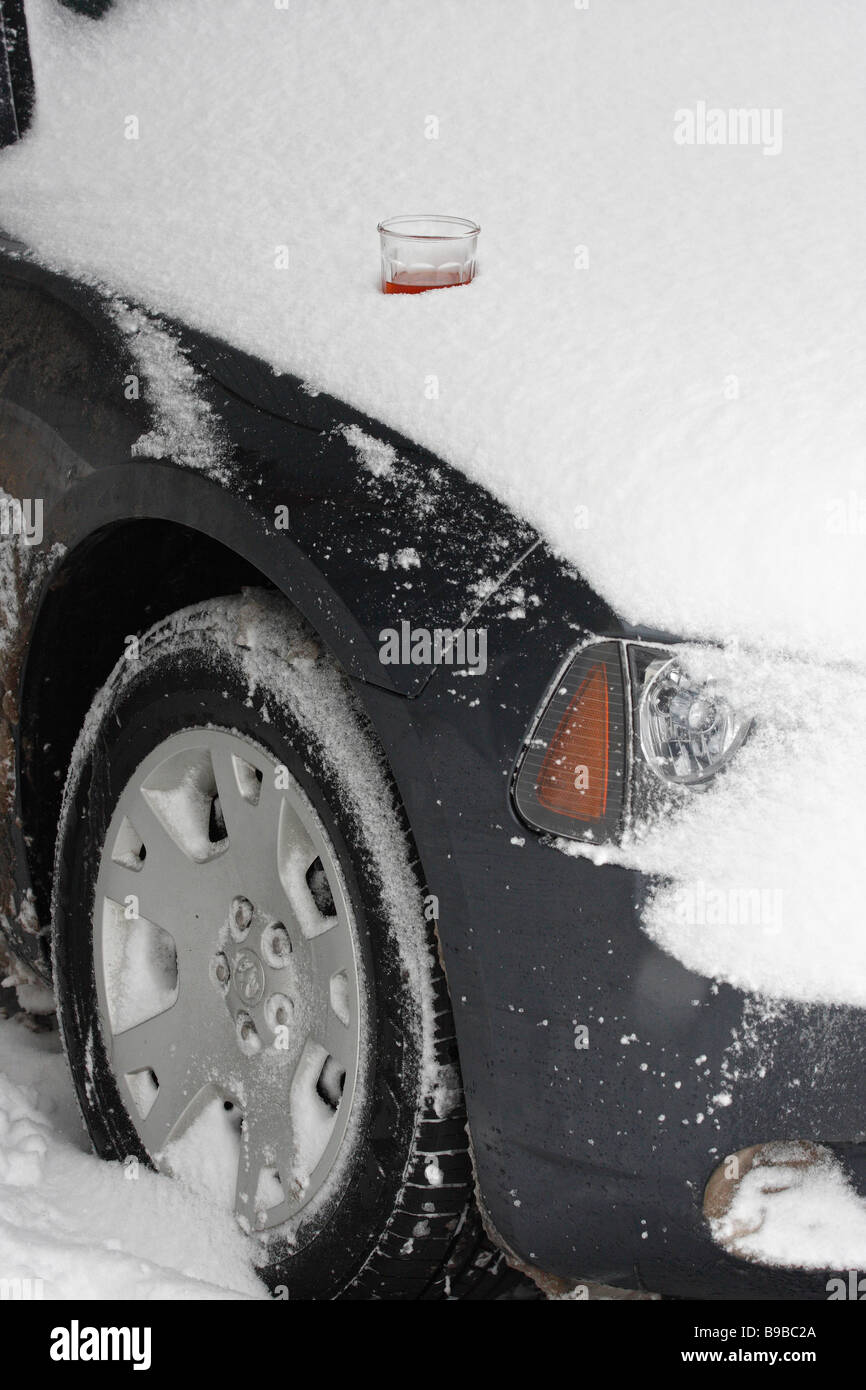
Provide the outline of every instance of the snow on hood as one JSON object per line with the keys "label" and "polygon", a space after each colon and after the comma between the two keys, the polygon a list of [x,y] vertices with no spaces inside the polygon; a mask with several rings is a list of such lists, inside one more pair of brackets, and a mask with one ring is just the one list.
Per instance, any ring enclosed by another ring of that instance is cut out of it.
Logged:
{"label": "snow on hood", "polygon": [[[629,619],[696,636],[728,638],[859,657],[866,646],[866,504],[862,246],[866,237],[862,180],[866,11],[856,0],[757,6],[752,1],[573,4],[565,0],[380,0],[375,6],[320,0],[286,6],[250,0],[120,0],[100,23],[68,13],[53,0],[27,0],[38,95],[35,127],[21,145],[0,156],[0,221],[45,258],[221,336],[400,429],[482,482],[529,519]],[[479,279],[461,292],[386,298],[377,291],[377,220],[399,211],[460,213],[481,221]],[[727,112],[757,111],[754,144],[729,143]]]}
{"label": "snow on hood", "polygon": [[[283,8],[263,0],[123,0],[99,23],[70,14],[51,0],[27,0],[38,95],[35,125],[22,144],[0,154],[0,221],[50,263],[228,340],[409,435],[482,483],[534,524],[625,618],[746,653],[737,679],[749,687],[760,729],[725,780],[669,824],[641,827],[621,857],[661,881],[645,921],[653,938],[692,968],[769,995],[866,1003],[858,870],[866,741],[862,735],[866,518],[863,292],[866,8],[856,0],[755,6],[754,0],[570,3],[566,0],[307,1]],[[481,222],[479,277],[469,288],[389,298],[378,292],[378,220],[421,210],[467,215]]]}

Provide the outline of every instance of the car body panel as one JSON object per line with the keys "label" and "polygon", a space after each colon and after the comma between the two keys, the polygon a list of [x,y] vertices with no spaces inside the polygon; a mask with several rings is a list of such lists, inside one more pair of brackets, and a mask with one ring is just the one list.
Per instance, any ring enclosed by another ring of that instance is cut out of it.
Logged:
{"label": "car body panel", "polygon": [[[125,387],[139,374],[135,348],[106,297],[47,272],[10,247],[0,263],[0,482],[13,497],[45,499],[45,535],[40,547],[4,549],[7,605],[2,656],[1,754],[6,764],[0,858],[5,928],[17,952],[46,974],[45,924],[33,910],[28,837],[21,806],[22,699],[29,663],[52,663],[51,648],[36,653],[43,611],[77,557],[112,525],[164,520],[206,535],[250,564],[300,609],[348,672],[385,749],[413,831],[436,914],[455,1016],[481,1200],[493,1229],[520,1261],[562,1277],[660,1289],[678,1296],[823,1297],[826,1275],[765,1270],[727,1256],[711,1241],[700,1210],[704,1183],[725,1154],[768,1139],[809,1138],[844,1144],[849,1160],[863,1153],[864,1035],[862,1010],[785,1004],[771,1007],[688,971],[653,944],[640,925],[646,882],[630,870],[566,855],[520,822],[508,798],[516,756],[551,683],[570,651],[589,636],[640,636],[485,490],[379,424],[232,349],[175,325],[158,324],[198,372],[197,387],[227,440],[230,477],[136,452],[155,424],[146,391],[129,399]],[[486,632],[488,669],[483,677],[432,665],[382,665],[380,632],[403,621],[430,629],[472,622]],[[352,426],[393,447],[402,463],[379,477],[365,466],[344,432]],[[393,563],[400,550],[416,550],[420,565]],[[279,507],[289,508],[289,530],[273,525]]]}
{"label": "car body panel", "polygon": [[[863,1154],[866,1042],[862,1009],[764,1001],[690,971],[654,944],[641,926],[641,908],[650,883],[629,869],[567,855],[520,823],[506,796],[516,753],[560,661],[583,637],[581,591],[540,547],[520,568],[520,585],[540,598],[543,621],[525,622],[517,642],[510,607],[495,594],[479,618],[489,625],[487,677],[457,680],[439,670],[419,698],[402,704],[406,728],[397,729],[391,696],[371,690],[366,699],[395,770],[415,831],[430,890],[438,899],[441,936],[456,1022],[480,1190],[494,1230],[527,1264],[561,1276],[703,1298],[826,1298],[827,1273],[765,1268],[731,1257],[712,1241],[702,1214],[703,1187],[724,1156],[765,1140],[818,1139],[837,1149],[858,1189],[866,1193]],[[587,1046],[575,1046],[579,1027],[588,1029]]]}
{"label": "car body panel", "polygon": [[[44,925],[36,920],[14,775],[24,661],[46,597],[58,587],[96,534],[128,521],[161,520],[188,527],[222,544],[285,594],[314,627],[349,674],[412,694],[429,678],[430,665],[382,665],[379,633],[395,623],[458,629],[479,601],[473,585],[495,586],[536,542],[535,535],[480,487],[338,401],[308,394],[294,377],[278,380],[262,364],[193,333],[146,319],[183,366],[196,351],[195,391],[218,426],[219,466],[186,466],[146,453],[156,417],[133,332],[124,333],[118,301],[37,266],[21,247],[7,241],[0,265],[0,484],[8,497],[42,503],[44,535],[39,546],[3,545],[5,612],[0,620],[3,702],[0,743],[9,771],[5,786],[6,830],[0,832],[0,874],[7,887],[2,912],[9,938],[38,970],[47,966]],[[366,468],[344,431],[354,428],[393,448],[400,464],[381,477]],[[399,563],[398,552],[418,557],[418,563]]]}

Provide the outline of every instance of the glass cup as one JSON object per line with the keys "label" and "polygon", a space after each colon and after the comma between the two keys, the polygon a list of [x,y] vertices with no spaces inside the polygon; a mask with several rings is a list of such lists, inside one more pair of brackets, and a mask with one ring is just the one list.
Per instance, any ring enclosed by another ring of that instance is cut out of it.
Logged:
{"label": "glass cup", "polygon": [[414,294],[432,289],[469,283],[475,275],[477,238],[481,228],[475,222],[462,218],[437,215],[403,215],[384,220],[378,225],[381,247],[381,289],[386,294]]}

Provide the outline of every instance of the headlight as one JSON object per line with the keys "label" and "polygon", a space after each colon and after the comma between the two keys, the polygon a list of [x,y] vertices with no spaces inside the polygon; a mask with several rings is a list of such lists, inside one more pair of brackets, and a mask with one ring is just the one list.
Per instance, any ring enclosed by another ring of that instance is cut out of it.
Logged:
{"label": "headlight", "polygon": [[687,788],[705,784],[730,761],[750,730],[752,719],[736,711],[711,681],[701,682],[691,678],[669,648],[609,639],[589,643],[568,662],[538,714],[517,764],[513,787],[514,805],[526,823],[539,830],[596,843],[619,840],[628,824],[668,807],[671,797],[688,796]]}
{"label": "headlight", "polygon": [[749,731],[751,720],[737,713],[723,696],[716,692],[712,682],[697,684],[682,672],[675,659],[655,659],[646,667],[637,710],[637,730],[643,758],[654,773],[665,782],[692,785],[709,780],[731,759]]}
{"label": "headlight", "polygon": [[557,680],[531,732],[518,765],[513,794],[518,811],[530,826],[556,834],[600,842],[615,838],[621,824],[627,773],[629,732],[622,644],[616,641],[592,642],[573,658]]}

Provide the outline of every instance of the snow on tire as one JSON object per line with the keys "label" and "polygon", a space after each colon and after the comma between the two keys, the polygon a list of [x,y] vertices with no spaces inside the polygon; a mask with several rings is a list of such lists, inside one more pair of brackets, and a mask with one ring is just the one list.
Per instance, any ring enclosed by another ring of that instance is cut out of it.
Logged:
{"label": "snow on tire", "polygon": [[141,637],[135,659],[122,658],[91,706],[73,755],[61,813],[54,881],[54,969],[62,1036],[85,1121],[97,1151],[107,1159],[150,1164],[235,1209],[263,1278],[278,1295],[307,1298],[418,1298],[494,1292],[511,1278],[502,1257],[485,1243],[472,1199],[472,1176],[450,1007],[407,831],[384,758],[345,678],[296,615],[276,595],[248,591],[173,614]]}

